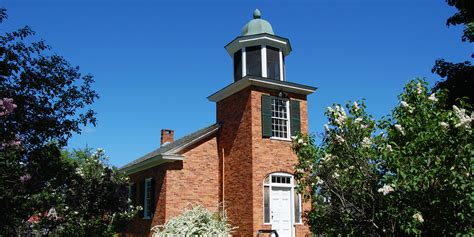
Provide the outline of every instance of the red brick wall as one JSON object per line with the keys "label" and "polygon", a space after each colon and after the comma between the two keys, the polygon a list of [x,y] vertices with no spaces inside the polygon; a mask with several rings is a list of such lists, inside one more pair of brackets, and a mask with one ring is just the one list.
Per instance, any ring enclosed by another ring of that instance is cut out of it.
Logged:
{"label": "red brick wall", "polygon": [[[252,87],[243,90],[217,103],[217,122],[223,122],[217,136],[184,151],[185,160],[166,164],[131,175],[131,179],[137,182],[149,177],[154,177],[156,181],[156,210],[153,220],[143,220],[137,217],[129,226],[129,236],[146,236],[151,226],[161,224],[182,212],[188,203],[200,203],[213,211],[217,211],[218,203],[224,201],[228,217],[232,225],[238,227],[233,236],[255,236],[258,229],[270,229],[271,225],[263,225],[263,180],[269,174],[275,172],[282,172],[293,173],[293,168],[297,160],[291,149],[291,142],[262,138],[261,125],[261,94],[268,94],[275,95],[279,92],[256,87]],[[289,94],[290,99],[300,100],[301,116],[301,127],[303,132],[308,132],[307,115],[307,105],[305,96]],[[308,225],[296,225],[296,236],[304,236],[309,233]],[[303,211],[310,209],[310,203],[304,203]]]}
{"label": "red brick wall", "polygon": [[180,169],[167,170],[166,181],[167,185],[166,190],[166,220],[178,215],[190,204],[200,204],[214,212],[218,211],[219,199],[220,194],[219,191],[219,159],[217,151],[217,140],[215,136],[195,147],[187,149],[183,154],[185,158]]}
{"label": "red brick wall", "polygon": [[[237,93],[217,103],[217,121],[222,121],[222,126],[218,136],[219,154],[224,159],[225,173],[225,202],[229,219],[234,226],[239,226],[234,236],[255,236],[258,229],[271,229],[271,225],[263,225],[263,180],[269,174],[275,172],[282,172],[293,173],[293,168],[297,160],[291,149],[291,141],[285,141],[262,138],[261,123],[261,94],[277,95],[279,91],[275,91],[256,87],[251,87]],[[306,97],[289,93],[289,97],[300,101],[301,115],[301,128],[303,132],[308,132]],[[296,236],[304,236],[309,233],[308,225],[296,225]],[[310,203],[303,203],[303,211],[310,209]]]}
{"label": "red brick wall", "polygon": [[224,162],[224,203],[228,217],[232,225],[238,227],[235,236],[254,236],[252,228],[253,217],[252,198],[252,160],[251,153],[252,145],[251,110],[250,89],[245,89],[217,103],[217,121],[221,121],[222,125],[218,135],[218,141],[219,153]]}
{"label": "red brick wall", "polygon": [[[179,214],[185,209],[188,204],[201,204],[212,211],[216,211],[219,203],[219,158],[217,152],[217,141],[216,137],[211,137],[200,144],[190,148],[183,152],[185,158],[184,161],[178,161],[164,164],[130,175],[131,181],[141,185],[142,181],[151,177],[155,179],[155,212],[151,220],[146,220],[138,216],[133,219],[127,227],[126,236],[151,236],[149,230],[154,226],[163,224],[170,219]],[[139,193],[142,187],[140,186],[137,192],[137,201],[140,197]]]}
{"label": "red brick wall", "polygon": [[155,181],[155,212],[151,219],[144,219],[137,215],[127,226],[127,231],[126,229],[127,236],[148,236],[150,229],[154,226],[159,224],[163,224],[165,220],[165,208],[159,208],[165,206],[166,198],[166,186],[165,177],[169,164],[165,164],[155,167],[130,175],[130,180],[137,185],[137,194],[136,198],[137,202],[137,205],[141,205],[143,196],[140,194],[143,187],[143,181],[148,178],[153,178]]}
{"label": "red brick wall", "polygon": [[[263,225],[263,181],[270,173],[281,172],[293,174],[294,170],[293,168],[298,159],[291,149],[291,141],[276,140],[268,138],[262,138],[261,109],[261,98],[262,94],[269,94],[277,97],[278,91],[274,91],[255,87],[251,94],[252,112],[252,142],[253,198],[253,206],[254,218],[253,225],[254,233],[260,229],[271,229],[271,225]],[[303,133],[308,133],[307,114],[307,108],[306,97],[301,95],[289,94],[290,99],[296,100],[300,100],[300,111],[301,129]],[[308,226],[302,225],[296,225],[296,236],[305,236],[309,231]],[[303,204],[303,211],[311,209],[310,202]]]}

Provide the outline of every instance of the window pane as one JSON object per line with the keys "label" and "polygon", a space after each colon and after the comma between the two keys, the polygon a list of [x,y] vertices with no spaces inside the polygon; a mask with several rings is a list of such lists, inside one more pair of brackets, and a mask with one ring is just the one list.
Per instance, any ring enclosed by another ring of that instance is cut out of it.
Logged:
{"label": "window pane", "polygon": [[279,53],[279,49],[268,46],[267,47],[267,76],[268,78],[280,80],[280,70]]}
{"label": "window pane", "polygon": [[151,187],[151,180],[146,180],[145,185],[145,202],[144,213],[144,217],[150,217],[151,215],[151,206],[152,204],[151,195],[152,197],[151,192],[152,192]]}
{"label": "window pane", "polygon": [[246,50],[246,59],[247,67],[246,65],[247,75],[260,76],[261,78],[262,74],[261,55],[261,46],[254,46],[252,47],[247,47]]}
{"label": "window pane", "polygon": [[272,136],[275,137],[284,138],[288,138],[288,110],[287,105],[288,107],[288,101],[281,99],[276,98],[272,98],[271,104],[272,122]]}
{"label": "window pane", "polygon": [[295,223],[301,223],[301,207],[300,198],[300,194],[298,194],[296,190],[295,188],[294,197],[294,205],[295,214],[294,212],[295,219]]}
{"label": "window pane", "polygon": [[237,81],[241,79],[242,77],[242,50],[240,50],[235,53],[234,54],[234,81]]}
{"label": "window pane", "polygon": [[270,221],[270,201],[269,192],[269,188],[270,187],[266,186],[264,188],[264,221],[265,223],[269,223]]}

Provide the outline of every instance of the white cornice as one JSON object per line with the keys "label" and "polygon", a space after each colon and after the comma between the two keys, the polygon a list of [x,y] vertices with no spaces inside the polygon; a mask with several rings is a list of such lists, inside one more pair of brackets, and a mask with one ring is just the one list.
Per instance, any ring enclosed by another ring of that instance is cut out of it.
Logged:
{"label": "white cornice", "polygon": [[266,34],[261,34],[257,35],[245,36],[238,37],[224,47],[232,58],[234,53],[240,49],[251,46],[262,45],[267,45],[281,49],[281,50],[286,57],[291,51],[291,46],[289,40],[284,38],[272,35]]}
{"label": "white cornice", "polygon": [[308,95],[316,91],[317,88],[312,87],[298,84],[275,80],[248,76],[238,81],[233,83],[217,92],[207,97],[210,101],[214,102],[218,102],[242,90],[243,89],[253,85],[255,86],[287,92],[304,95]]}

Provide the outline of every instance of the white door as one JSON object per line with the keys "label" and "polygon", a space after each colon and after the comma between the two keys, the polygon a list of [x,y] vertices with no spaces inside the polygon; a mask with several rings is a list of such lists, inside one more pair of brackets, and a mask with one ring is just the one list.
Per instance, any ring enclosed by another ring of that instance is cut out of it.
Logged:
{"label": "white door", "polygon": [[271,200],[271,211],[272,229],[277,231],[279,237],[292,237],[291,208],[291,188],[287,187],[272,187]]}

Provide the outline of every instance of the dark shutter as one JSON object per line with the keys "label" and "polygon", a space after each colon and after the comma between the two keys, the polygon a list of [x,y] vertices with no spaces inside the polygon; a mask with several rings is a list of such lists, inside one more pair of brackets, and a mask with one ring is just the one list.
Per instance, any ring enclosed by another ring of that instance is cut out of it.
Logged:
{"label": "dark shutter", "polygon": [[300,102],[295,100],[290,100],[290,104],[291,128],[291,135],[294,136],[298,134],[301,130],[300,113]]}
{"label": "dark shutter", "polygon": [[142,208],[143,209],[139,212],[139,216],[143,218],[144,216],[144,208],[145,188],[145,181],[141,181],[139,187],[139,204]]}
{"label": "dark shutter", "polygon": [[271,97],[268,95],[262,95],[261,102],[261,107],[262,113],[261,111],[262,123],[262,136],[265,137],[271,137],[272,135],[272,128],[271,109]]}
{"label": "dark shutter", "polygon": [[137,187],[136,183],[132,183],[130,186],[130,196],[131,196],[130,198],[133,206],[136,206],[137,204],[136,200],[137,198]]}
{"label": "dark shutter", "polygon": [[150,181],[150,196],[151,194],[150,201],[150,217],[154,217],[153,216],[155,212],[155,201],[156,203],[155,196],[155,179],[152,178]]}

